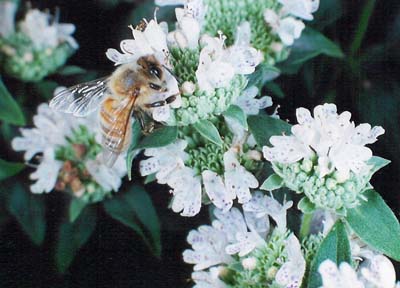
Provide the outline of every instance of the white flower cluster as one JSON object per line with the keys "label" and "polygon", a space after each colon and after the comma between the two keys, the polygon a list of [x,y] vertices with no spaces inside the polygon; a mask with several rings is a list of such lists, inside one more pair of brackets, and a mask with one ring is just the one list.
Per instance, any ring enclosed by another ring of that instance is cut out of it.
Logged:
{"label": "white flower cluster", "polygon": [[305,20],[313,20],[313,13],[318,10],[319,4],[319,0],[277,0],[283,6],[277,14],[275,10],[267,9],[264,13],[264,18],[267,24],[271,26],[273,32],[277,34],[280,38],[283,44],[287,46],[291,46],[294,42],[294,40],[299,38],[305,26],[303,22],[297,18]]}
{"label": "white flower cluster", "polygon": [[[242,214],[236,207],[227,212],[215,208],[214,213],[216,218],[210,226],[204,225],[190,232],[187,239],[192,248],[184,251],[183,256],[185,262],[195,264],[192,278],[197,285],[193,287],[229,287],[217,276],[222,276],[224,270],[231,264],[236,263],[238,258],[244,269],[251,270],[257,269],[257,256],[252,252],[266,245],[266,237],[270,230],[270,223],[268,217],[272,217],[281,229],[286,230],[286,210],[292,206],[291,201],[282,206],[274,199],[257,192],[248,205],[243,206],[245,212]],[[287,258],[276,273],[275,282],[282,287],[300,287],[305,270],[305,261],[301,251],[300,244],[294,235],[290,234],[285,241],[285,250],[280,253],[286,253]]]}
{"label": "white flower cluster", "polygon": [[75,25],[68,23],[59,23],[57,19],[53,16],[48,13],[42,12],[36,9],[32,9],[34,10],[29,10],[25,16],[24,20],[19,23],[19,30],[29,37],[36,48],[39,49],[53,48],[57,47],[60,43],[67,42],[73,49],[77,49],[79,45],[76,41],[71,35],[75,32]]}
{"label": "white flower cluster", "polygon": [[250,46],[250,27],[248,23],[243,23],[238,29],[237,39],[235,45],[225,49],[223,34],[218,37],[212,37],[208,35],[200,35],[201,28],[201,19],[204,12],[204,7],[195,2],[188,2],[184,8],[176,8],[177,26],[177,30],[168,33],[168,27],[165,22],[159,23],[155,20],[145,23],[145,27],[143,31],[131,27],[134,39],[123,40],[120,45],[122,53],[114,49],[108,49],[106,56],[117,65],[131,62],[144,55],[154,54],[160,62],[171,68],[170,59],[170,49],[174,47],[182,49],[200,50],[199,62],[196,73],[197,83],[185,83],[185,87],[196,85],[202,91],[211,91],[217,88],[226,87],[235,75],[250,74],[255,71],[255,67],[262,61],[262,54],[258,51]]}
{"label": "white flower cluster", "polygon": [[366,161],[372,157],[372,151],[364,145],[371,144],[377,141],[377,137],[384,133],[384,128],[377,126],[372,128],[369,124],[362,124],[355,126],[354,122],[350,121],[351,113],[346,111],[338,115],[336,105],[335,104],[325,104],[315,107],[314,112],[314,117],[312,117],[310,111],[304,108],[300,108],[296,110],[297,119],[299,124],[293,126],[291,130],[293,135],[287,136],[273,136],[269,139],[273,147],[263,147],[264,156],[268,161],[286,164],[294,163],[302,159],[311,159],[315,156],[317,157],[319,176],[322,177],[337,170],[338,179],[344,181],[350,177],[350,172],[358,174],[368,168]]}
{"label": "white flower cluster", "polygon": [[212,171],[208,170],[202,171],[201,176],[196,174],[192,168],[185,166],[185,161],[188,156],[184,150],[188,144],[184,140],[180,140],[163,148],[153,148],[145,150],[145,155],[151,157],[140,162],[140,172],[142,176],[155,174],[159,184],[167,184],[172,188],[171,192],[174,196],[172,200],[172,208],[174,212],[179,212],[183,210],[181,216],[194,216],[200,211],[202,200],[202,186],[212,203],[218,208],[227,211],[232,207],[234,198],[238,198],[239,203],[247,203],[251,198],[250,188],[254,188],[258,187],[258,180],[239,163],[236,153],[232,150],[227,151],[224,155],[224,160],[225,172],[223,177]]}
{"label": "white flower cluster", "polygon": [[[74,171],[70,161],[61,160],[56,156],[60,148],[71,147],[75,152],[77,160],[84,161],[85,173],[106,192],[117,191],[122,183],[121,179],[126,173],[126,167],[124,157],[119,156],[113,169],[106,167],[101,160],[100,153],[93,159],[83,157],[86,152],[93,147],[85,147],[81,144],[73,143],[70,142],[74,133],[83,127],[88,131],[88,136],[95,139],[98,128],[92,123],[98,123],[92,119],[86,119],[73,117],[69,115],[56,112],[50,109],[48,104],[42,104],[38,106],[38,113],[33,118],[34,128],[20,128],[22,137],[17,137],[13,139],[12,146],[15,151],[25,151],[24,158],[28,162],[39,158],[39,163],[35,172],[30,175],[31,179],[36,181],[31,187],[32,193],[47,193],[52,191],[63,178],[70,178],[63,181],[70,183],[74,196],[79,198],[85,193],[95,193],[82,183],[83,181]],[[100,135],[97,135],[98,140]]]}
{"label": "white flower cluster", "polygon": [[377,254],[363,261],[356,270],[350,264],[343,262],[338,266],[330,260],[326,260],[321,263],[318,270],[321,275],[323,284],[322,288],[334,288],[338,287],[349,288],[400,288],[400,282],[396,282],[396,275],[394,267],[390,260],[387,257]]}

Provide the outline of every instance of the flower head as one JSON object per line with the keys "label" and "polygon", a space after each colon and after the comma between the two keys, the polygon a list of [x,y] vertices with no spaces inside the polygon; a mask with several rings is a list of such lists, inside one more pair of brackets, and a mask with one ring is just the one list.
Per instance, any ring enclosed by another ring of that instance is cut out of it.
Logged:
{"label": "flower head", "polygon": [[12,146],[15,151],[25,151],[24,157],[26,161],[40,160],[36,171],[31,174],[30,178],[37,181],[31,187],[32,193],[48,193],[54,190],[65,191],[86,202],[96,202],[101,200],[113,191],[117,191],[122,183],[121,179],[126,173],[125,161],[122,156],[118,158],[113,168],[109,168],[100,160],[101,152],[101,146],[97,140],[101,134],[96,134],[98,130],[92,123],[96,123],[95,119],[80,119],[64,114],[57,113],[50,109],[46,103],[38,106],[38,113],[33,120],[35,127],[30,129],[26,128],[21,129],[22,137],[13,138]]}
{"label": "flower head", "polygon": [[315,107],[314,112],[314,118],[306,108],[298,108],[296,113],[299,124],[293,126],[291,130],[292,136],[272,136],[269,141],[274,147],[263,147],[264,158],[273,163],[274,170],[285,182],[288,187],[300,193],[304,192],[309,200],[318,207],[345,212],[345,207],[353,207],[357,205],[362,192],[369,187],[369,180],[374,172],[385,164],[374,163],[381,160],[372,159],[372,151],[364,145],[374,143],[379,135],[384,133],[383,128],[379,126],[371,128],[369,124],[356,125],[350,121],[351,114],[346,111],[338,115],[335,104],[325,104]]}
{"label": "flower head", "polygon": [[[75,30],[75,25],[68,23],[60,23],[57,16],[53,16],[35,9],[28,11],[23,20],[19,22],[16,29],[14,29],[14,16],[10,14],[15,13],[7,6],[4,12],[8,14],[1,20],[8,21],[2,28],[0,42],[0,61],[4,62],[3,65],[4,71],[9,75],[25,81],[38,81],[62,66],[78,47],[77,42],[72,36]],[[4,5],[9,2],[6,1]]]}
{"label": "flower head", "polygon": [[240,133],[242,139],[235,139],[222,118],[214,122],[221,128],[220,132],[225,134],[224,143],[220,145],[207,140],[192,127],[184,127],[180,132],[179,140],[163,148],[146,149],[145,155],[151,157],[142,161],[140,165],[140,171],[143,177],[154,173],[159,184],[169,184],[173,195],[172,208],[176,213],[182,211],[182,216],[195,216],[200,210],[201,204],[208,199],[218,208],[227,211],[231,208],[235,199],[242,204],[251,200],[250,188],[258,188],[258,181],[251,171],[256,167],[259,160],[252,158],[252,152],[258,153],[247,142],[248,132]]}
{"label": "flower head", "polygon": [[[196,284],[205,284],[212,283],[218,286],[204,286],[208,287],[271,287],[268,285],[276,285],[272,287],[300,287],[305,270],[305,261],[297,238],[285,229],[281,230],[270,229],[268,216],[272,215],[265,214],[261,217],[254,212],[241,212],[236,207],[227,212],[218,209],[214,210],[215,219],[210,226],[201,226],[198,230],[194,230],[189,233],[188,242],[192,245],[192,249],[186,250],[183,254],[185,262],[195,264],[192,277]],[[282,213],[286,215],[286,209],[282,207]],[[253,200],[257,201],[258,197]]]}

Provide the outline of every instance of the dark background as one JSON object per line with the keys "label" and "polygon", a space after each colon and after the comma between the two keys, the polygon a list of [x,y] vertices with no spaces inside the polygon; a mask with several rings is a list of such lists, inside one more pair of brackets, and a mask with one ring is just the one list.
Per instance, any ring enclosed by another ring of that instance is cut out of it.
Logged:
{"label": "dark background", "polygon": [[[321,8],[314,23],[308,23],[339,44],[347,56],[343,59],[333,59],[321,56],[308,62],[295,74],[282,76],[276,81],[286,96],[276,95],[267,89],[265,92],[274,96],[274,102],[280,105],[280,117],[294,122],[295,108],[302,106],[310,109],[327,101],[334,101],[338,106],[338,111],[351,110],[355,123],[366,122],[384,127],[386,132],[373,147],[374,154],[393,160],[392,164],[381,171],[373,178],[373,184],[398,216],[400,211],[400,159],[400,89],[399,85],[400,35],[400,2],[396,0],[375,1],[321,0]],[[98,220],[96,228],[89,240],[78,253],[66,275],[57,274],[52,257],[52,244],[56,239],[55,229],[60,220],[62,201],[57,193],[46,194],[46,207],[47,230],[44,244],[40,247],[34,246],[21,230],[15,220],[9,219],[3,223],[0,233],[0,287],[188,287],[192,285],[189,281],[192,266],[183,263],[181,253],[187,246],[185,238],[189,230],[208,222],[208,212],[206,208],[195,218],[183,218],[167,209],[169,194],[167,189],[153,184],[146,187],[154,202],[161,221],[163,250],[161,260],[152,256],[140,239],[133,231],[108,217],[102,210],[98,208]],[[51,12],[58,6],[61,11],[61,22],[75,23],[77,29],[75,36],[81,47],[68,63],[83,67],[97,76],[107,75],[113,71],[113,65],[104,55],[108,47],[118,48],[120,40],[132,37],[127,24],[134,24],[142,17],[152,18],[153,12],[147,1],[82,1],[31,1],[32,7],[42,9],[49,8]],[[359,49],[351,51],[355,35],[366,18],[368,25]],[[22,159],[21,155],[10,151],[9,142],[2,141],[2,156],[7,155],[6,159]],[[23,103],[24,110],[33,112],[43,99],[38,98]],[[54,77],[49,80],[67,86],[74,83],[74,79]],[[8,90],[18,89],[19,82],[5,78]],[[173,19],[173,13],[160,12],[158,20]],[[28,170],[17,178],[28,187]],[[368,5],[374,5],[373,14],[368,18]],[[167,8],[168,12],[174,9]],[[18,13],[23,14],[23,9]]]}

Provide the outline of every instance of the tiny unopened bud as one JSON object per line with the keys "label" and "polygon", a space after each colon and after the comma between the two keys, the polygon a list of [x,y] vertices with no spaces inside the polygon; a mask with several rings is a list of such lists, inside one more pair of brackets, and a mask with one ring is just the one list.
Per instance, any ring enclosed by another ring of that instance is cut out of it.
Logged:
{"label": "tiny unopened bud", "polygon": [[275,279],[275,277],[277,273],[278,269],[275,267],[270,267],[267,272],[267,279]]}
{"label": "tiny unopened bud", "polygon": [[277,42],[273,42],[272,44],[271,42],[271,48],[275,53],[279,53],[283,50],[283,46],[284,47],[282,43]]}
{"label": "tiny unopened bud", "polygon": [[4,45],[1,49],[4,53],[5,54],[8,56],[15,56],[16,54],[16,49],[8,45]]}
{"label": "tiny unopened bud", "polygon": [[249,150],[246,154],[246,158],[257,161],[261,161],[262,157],[262,153],[260,151],[254,150]]}
{"label": "tiny unopened bud", "polygon": [[182,85],[182,92],[183,94],[187,94],[192,95],[194,93],[195,89],[196,88],[194,83],[189,81],[185,81]]}
{"label": "tiny unopened bud", "polygon": [[47,48],[45,51],[45,53],[48,57],[49,56],[52,54],[52,49],[51,48]]}
{"label": "tiny unopened bud", "polygon": [[33,60],[33,54],[29,52],[25,53],[23,56],[23,60],[26,62],[32,62]]}
{"label": "tiny unopened bud", "polygon": [[246,258],[242,260],[242,265],[244,269],[249,270],[254,270],[256,267],[257,263],[257,259],[254,257],[248,257],[250,258]]}

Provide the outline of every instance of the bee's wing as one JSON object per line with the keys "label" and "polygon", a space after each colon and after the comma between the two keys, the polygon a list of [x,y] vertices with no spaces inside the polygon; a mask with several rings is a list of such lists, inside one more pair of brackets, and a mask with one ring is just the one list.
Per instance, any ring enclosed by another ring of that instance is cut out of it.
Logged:
{"label": "bee's wing", "polygon": [[52,109],[66,113],[70,113],[78,117],[84,117],[86,116],[98,108],[106,93],[108,89],[107,83],[109,78],[108,77],[104,77],[99,79],[84,83],[73,86],[64,90],[59,93],[51,100],[49,105]]}
{"label": "bee's wing", "polygon": [[119,155],[122,151],[121,147],[125,147],[129,144],[131,137],[131,119],[133,110],[134,98],[125,98],[126,101],[121,101],[117,107],[113,108],[112,115],[113,117],[108,118],[109,123],[107,128],[108,132],[104,135],[102,141],[103,151],[102,155],[104,164],[109,167],[113,166]]}

